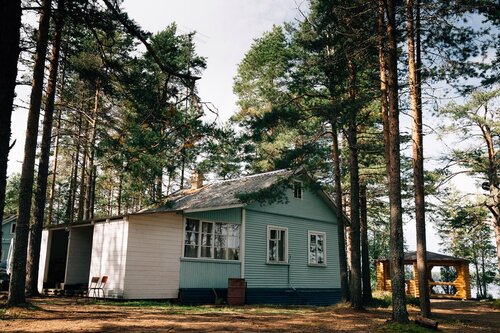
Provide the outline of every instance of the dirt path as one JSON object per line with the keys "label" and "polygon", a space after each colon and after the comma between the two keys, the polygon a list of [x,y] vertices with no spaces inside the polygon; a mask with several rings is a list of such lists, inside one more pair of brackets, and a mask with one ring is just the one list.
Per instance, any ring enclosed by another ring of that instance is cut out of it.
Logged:
{"label": "dirt path", "polygon": [[[29,309],[20,308],[4,310],[0,314],[0,331],[5,332],[293,332],[391,332],[385,323],[390,316],[390,309],[372,309],[359,313],[344,306],[328,307],[293,307],[289,308],[249,306],[232,308],[207,306],[199,307],[188,307],[161,305],[129,306],[113,303],[99,304],[73,298],[39,298],[32,300],[33,307]],[[444,331],[457,332],[472,330],[480,332],[500,332],[500,312],[478,302],[440,301],[433,303],[435,311],[440,321],[447,320],[440,325]],[[411,315],[415,314],[417,309],[411,309]]]}
{"label": "dirt path", "polygon": [[443,319],[447,321],[440,326],[448,331],[453,332],[462,332],[466,331],[475,332],[500,332],[500,310],[496,310],[490,307],[487,303],[479,301],[473,301],[469,300],[465,301],[445,300],[433,300],[432,303],[433,312],[438,320]]}

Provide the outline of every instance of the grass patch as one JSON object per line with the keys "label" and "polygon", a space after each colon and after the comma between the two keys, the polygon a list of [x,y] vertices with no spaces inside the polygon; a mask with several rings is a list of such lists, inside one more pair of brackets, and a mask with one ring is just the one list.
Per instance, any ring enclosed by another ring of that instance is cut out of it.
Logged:
{"label": "grass patch", "polygon": [[106,305],[124,307],[155,307],[153,308],[162,307],[169,307],[173,305],[168,301],[155,301],[151,300],[147,301],[107,301],[99,300],[94,303],[90,303],[88,304]]}
{"label": "grass patch", "polygon": [[500,299],[495,299],[497,300],[492,300],[490,303],[491,306],[496,309],[500,309]]}
{"label": "grass patch", "polygon": [[172,304],[167,301],[111,301],[99,300],[93,303],[87,303],[91,305],[124,307],[160,310],[166,314],[185,315],[199,314],[220,313],[229,313],[238,314],[242,313],[247,314],[267,314],[298,315],[321,311],[329,311],[333,307],[297,306],[291,305],[287,306],[273,305],[247,305],[234,307],[211,305],[198,305],[194,306],[186,305]]}
{"label": "grass patch", "polygon": [[[373,297],[372,301],[369,305],[370,307],[379,308],[387,308],[391,306],[392,304],[392,295],[390,292],[382,291],[376,291],[374,292],[373,293]],[[411,296],[407,296],[406,299],[407,305],[410,305],[418,307],[420,306],[420,302],[419,299]]]}
{"label": "grass patch", "polygon": [[435,332],[435,330],[429,329],[419,326],[416,324],[412,322],[405,324],[395,323],[389,322],[385,324],[384,325],[384,326],[380,328],[379,332],[390,333],[424,333]]}

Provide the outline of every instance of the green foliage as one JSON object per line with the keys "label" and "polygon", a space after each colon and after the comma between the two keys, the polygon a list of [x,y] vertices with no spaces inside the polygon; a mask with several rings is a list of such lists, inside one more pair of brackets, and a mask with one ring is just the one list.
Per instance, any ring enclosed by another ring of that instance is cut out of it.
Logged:
{"label": "green foliage", "polygon": [[419,326],[416,324],[412,322],[405,324],[392,322],[388,322],[380,329],[376,332],[393,333],[391,332],[398,333],[422,333],[435,332],[435,330],[430,329]]}
{"label": "green foliage", "polygon": [[493,308],[498,309],[500,310],[500,299],[496,299],[496,300],[491,301],[491,303],[490,303]]}
{"label": "green foliage", "polygon": [[[478,298],[487,297],[487,285],[495,281],[496,267],[495,259],[496,255],[495,248],[491,241],[492,235],[492,231],[490,225],[486,222],[488,219],[488,212],[484,206],[479,202],[471,202],[464,199],[458,199],[458,194],[453,193],[444,201],[440,212],[441,220],[435,224],[438,229],[442,247],[455,256],[469,260],[473,268],[473,272],[471,278],[471,282],[476,286]],[[453,276],[449,276],[448,280],[453,279]]]}
{"label": "green foliage", "polygon": [[[392,296],[391,292],[377,291],[373,293],[373,298],[369,305],[370,307],[379,308],[387,308],[391,306],[392,306]],[[418,298],[407,296],[406,299],[406,303],[417,307],[421,305]]]}
{"label": "green foliage", "polygon": [[[55,205],[53,222],[68,222],[82,207],[82,199],[89,196],[90,158],[96,171],[93,202],[96,216],[105,216],[137,210],[160,201],[164,194],[173,192],[185,185],[185,180],[197,162],[208,157],[205,152],[215,153],[217,143],[225,140],[226,131],[217,129],[214,123],[206,123],[204,119],[207,109],[197,96],[196,86],[165,72],[164,68],[188,75],[200,75],[206,67],[206,60],[195,52],[194,33],[178,34],[176,25],[172,24],[154,35],[139,31],[148,41],[151,48],[145,52],[138,48],[134,39],[116,20],[115,15],[99,6],[77,2],[69,6],[64,55],[64,88],[60,89],[61,121]],[[237,167],[220,167],[226,175],[237,172]],[[95,139],[90,134],[95,124],[96,130]],[[140,30],[134,22],[129,23]],[[93,113],[97,104],[97,114]]]}
{"label": "green foliage", "polygon": [[17,173],[8,177],[7,181],[5,197],[5,202],[4,215],[13,214],[17,214],[20,180],[21,174]]}

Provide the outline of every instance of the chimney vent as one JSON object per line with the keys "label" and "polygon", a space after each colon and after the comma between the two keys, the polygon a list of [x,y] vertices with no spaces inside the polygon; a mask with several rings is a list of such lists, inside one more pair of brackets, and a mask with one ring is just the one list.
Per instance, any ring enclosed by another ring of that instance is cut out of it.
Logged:
{"label": "chimney vent", "polygon": [[194,172],[191,179],[191,189],[194,190],[203,187],[203,183],[205,179],[203,173],[199,171]]}

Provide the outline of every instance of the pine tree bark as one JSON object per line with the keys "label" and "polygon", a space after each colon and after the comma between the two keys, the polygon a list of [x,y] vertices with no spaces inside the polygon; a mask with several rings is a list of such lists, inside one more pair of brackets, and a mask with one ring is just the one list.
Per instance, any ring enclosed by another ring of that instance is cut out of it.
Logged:
{"label": "pine tree bark", "polygon": [[[351,209],[350,213],[351,221],[350,233],[351,247],[350,259],[351,263],[351,274],[350,279],[351,295],[351,306],[357,310],[362,309],[363,305],[362,298],[361,273],[361,264],[360,231],[359,198],[359,172],[358,151],[356,114],[356,110],[351,110],[349,116],[349,122],[347,131],[347,135],[349,154],[350,176],[350,195]],[[349,59],[348,63],[349,73],[349,97],[354,102],[356,98],[355,83],[355,70],[353,62]]]}
{"label": "pine tree bark", "polygon": [[332,123],[332,155],[334,171],[335,200],[337,208],[338,230],[339,265],[341,282],[341,296],[343,302],[348,302],[350,298],[348,275],[347,260],[345,238],[345,229],[342,196],[342,189],[340,165],[340,158],[338,138],[338,132],[336,128],[336,124]]}
{"label": "pine tree bark", "polygon": [[[385,14],[385,0],[379,0],[378,17],[379,50],[379,62],[380,80],[381,102],[381,115],[383,127],[383,141],[387,144],[389,141],[389,130],[388,107],[387,77],[386,61],[385,56],[386,31]],[[387,176],[390,172],[389,155],[389,145],[384,143],[384,154],[386,170]]]}
{"label": "pine tree bark", "polygon": [[368,305],[372,300],[371,280],[370,271],[370,262],[368,244],[368,232],[367,209],[367,192],[366,185],[363,183],[361,183],[360,188],[360,226],[361,232],[362,266],[362,276],[363,298],[363,304]]}
{"label": "pine tree bark", "polygon": [[[55,193],[55,189],[57,178],[58,169],[59,147],[60,140],[61,134],[61,127],[62,109],[58,107],[57,117],[56,134],[54,146],[53,168],[52,173],[51,185],[49,197],[47,218],[48,224],[51,224],[53,219],[53,213]],[[60,90],[60,95],[62,99],[64,95],[65,82],[66,62],[66,55],[62,60],[62,68]],[[65,55],[67,50],[63,52]],[[65,48],[67,49],[67,43]]]}
{"label": "pine tree bark", "polygon": [[94,181],[94,171],[95,144],[97,132],[97,125],[98,113],[100,106],[100,87],[98,82],[96,85],[96,90],[94,98],[94,108],[92,113],[91,124],[91,130],[89,144],[89,149],[90,151],[88,161],[88,176],[86,180],[83,212],[83,220],[90,220],[90,217],[93,216],[92,207],[92,185]]}
{"label": "pine tree bark", "polygon": [[51,0],[43,0],[42,2],[39,22],[39,26],[36,38],[36,46],[31,94],[29,107],[23,163],[20,184],[18,215],[15,237],[16,238],[13,254],[13,265],[9,288],[8,305],[13,306],[25,303],[26,269],[26,261],[28,241],[28,237],[34,178],[34,170],[36,149],[38,132],[38,125],[42,98],[45,64],[48,40],[49,24],[51,12]]}
{"label": "pine tree bark", "polygon": [[[412,115],[413,119],[412,131],[413,151],[413,170],[416,230],[418,283],[421,315],[428,318],[431,315],[426,249],[425,197],[424,186],[423,140],[422,123],[421,75],[420,46],[419,17],[420,6],[419,1],[407,0],[407,7],[408,53],[409,83]],[[415,7],[417,11],[417,18],[415,23],[413,12]]]}
{"label": "pine tree bark", "polygon": [[[21,0],[0,0],[0,99],[0,196],[0,226],[3,219],[3,215],[5,204],[6,181],[8,161],[8,157],[10,149],[11,119],[15,94],[17,70],[17,66],[20,50],[19,44],[20,40],[21,14]],[[0,227],[0,240],[2,237],[2,231]],[[2,253],[0,247],[0,258]]]}
{"label": "pine tree bark", "polygon": [[404,248],[402,215],[401,181],[400,148],[398,90],[398,80],[397,63],[398,59],[396,21],[396,2],[393,0],[385,0],[385,10],[387,19],[386,23],[387,53],[388,114],[389,130],[389,142],[385,142],[389,147],[389,159],[390,171],[388,175],[389,181],[390,228],[390,256],[392,300],[392,319],[397,322],[404,323],[408,322],[408,315],[406,307],[405,282],[404,271]]}
{"label": "pine tree bark", "polygon": [[[494,136],[490,127],[486,124],[478,123],[479,127],[486,145],[488,154],[488,162],[487,173],[489,188],[489,198],[485,205],[490,211],[493,216],[493,226],[495,234],[497,255],[498,274],[500,271],[500,184],[498,174],[499,170],[498,169],[498,149],[495,150]],[[485,115],[488,111],[488,106],[486,103],[485,108]]]}
{"label": "pine tree bark", "polygon": [[79,189],[78,202],[77,219],[78,224],[83,221],[84,213],[85,190],[86,180],[86,169],[88,157],[88,149],[87,145],[88,141],[87,139],[88,131],[88,123],[85,123],[84,128],[83,143],[81,144],[83,149],[82,164],[80,172],[80,180]]}
{"label": "pine tree bark", "polygon": [[[71,174],[69,195],[68,199],[66,212],[67,218],[67,222],[71,224],[74,222],[75,212],[76,193],[78,184],[78,177],[80,154],[81,146],[82,146],[81,142],[83,123],[83,116],[81,111],[78,118],[78,127],[77,134],[75,138],[76,145],[75,154],[73,161],[72,176]],[[82,93],[82,110],[83,108],[84,95]]]}
{"label": "pine tree bark", "polygon": [[52,131],[54,108],[54,103],[55,99],[61,41],[63,19],[61,14],[64,10],[64,0],[58,0],[58,10],[55,16],[55,31],[54,40],[51,52],[46,104],[43,125],[43,129],[40,154],[34,203],[34,221],[30,228],[30,232],[27,263],[26,290],[26,294],[31,296],[38,295],[37,285],[38,281],[39,259],[42,232],[44,221],[44,216],[46,200],[47,184],[49,165]]}

